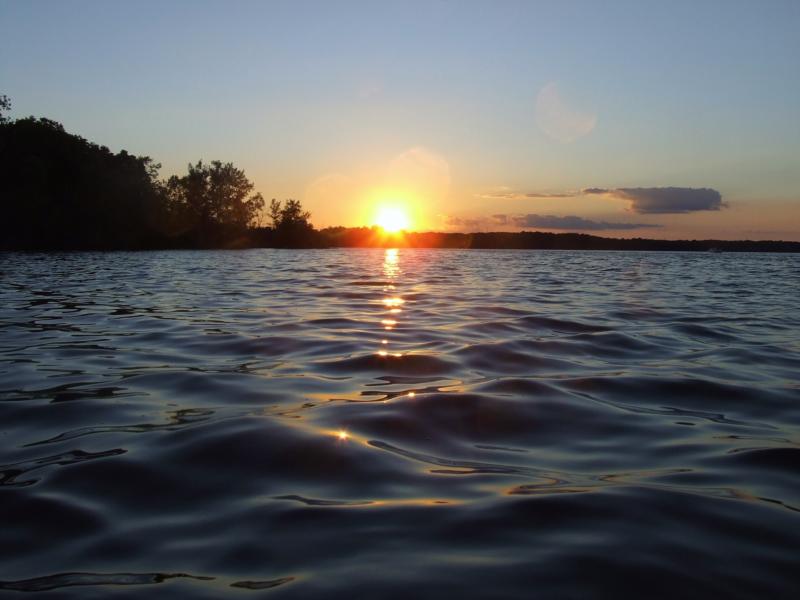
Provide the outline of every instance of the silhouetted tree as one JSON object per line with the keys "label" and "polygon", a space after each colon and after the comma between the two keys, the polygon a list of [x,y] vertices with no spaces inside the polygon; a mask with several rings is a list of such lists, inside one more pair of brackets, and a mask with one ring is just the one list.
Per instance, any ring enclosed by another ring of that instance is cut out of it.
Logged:
{"label": "silhouetted tree", "polygon": [[173,176],[166,182],[165,189],[172,222],[180,230],[191,233],[197,242],[203,245],[218,243],[221,239],[232,234],[241,233],[257,218],[264,206],[264,200],[260,193],[252,194],[254,186],[247,178],[242,170],[238,169],[231,163],[213,161],[208,165],[199,160],[195,165],[189,164],[187,175],[181,177]]}
{"label": "silhouetted tree", "polygon": [[11,102],[7,95],[0,95],[0,124],[4,124],[7,120],[2,113],[11,109]]}
{"label": "silhouetted tree", "polygon": [[321,243],[310,221],[311,213],[304,210],[300,201],[288,198],[283,204],[275,198],[271,200],[269,210],[269,215],[272,222],[272,229],[266,239],[269,244],[284,247],[316,247]]}
{"label": "silhouetted tree", "polygon": [[289,198],[281,211],[280,222],[280,227],[286,228],[301,227],[310,227],[310,222],[311,213],[307,211],[303,211],[300,201]]}
{"label": "silhouetted tree", "polygon": [[281,202],[273,198],[270,203],[269,210],[269,216],[271,221],[271,225],[273,229],[277,229],[280,224],[281,216]]}
{"label": "silhouetted tree", "polygon": [[67,133],[59,123],[48,119],[31,117],[0,123],[0,199],[3,215],[0,219],[0,247],[18,249],[77,249],[138,248],[157,244],[163,204],[157,179],[158,165],[148,157],[136,157],[124,151],[114,154],[108,148],[91,143],[79,136]]}

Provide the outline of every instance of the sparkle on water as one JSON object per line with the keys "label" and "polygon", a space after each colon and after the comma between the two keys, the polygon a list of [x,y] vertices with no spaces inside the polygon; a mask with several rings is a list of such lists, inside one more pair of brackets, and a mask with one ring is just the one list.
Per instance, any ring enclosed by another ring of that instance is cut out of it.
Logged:
{"label": "sparkle on water", "polygon": [[292,251],[0,254],[0,323],[4,361],[0,361],[0,502],[2,506],[0,591],[52,591],[64,598],[102,597],[108,585],[160,586],[164,596],[212,598],[233,588],[281,588],[287,597],[446,597],[559,598],[641,597],[784,598],[797,582],[800,439],[800,255],[420,250],[402,248]]}

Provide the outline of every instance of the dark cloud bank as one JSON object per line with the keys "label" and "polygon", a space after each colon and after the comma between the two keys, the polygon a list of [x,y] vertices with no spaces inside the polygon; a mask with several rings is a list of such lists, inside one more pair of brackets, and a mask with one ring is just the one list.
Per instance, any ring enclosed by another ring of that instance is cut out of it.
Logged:
{"label": "dark cloud bank", "polygon": [[678,214],[699,211],[717,211],[727,206],[722,200],[720,192],[711,188],[669,187],[608,188],[592,187],[573,192],[553,193],[534,192],[524,193],[509,191],[501,191],[480,195],[488,199],[550,199],[576,197],[582,195],[601,195],[623,199],[630,201],[630,209],[634,212],[642,214]]}
{"label": "dark cloud bank", "polygon": [[[726,206],[719,191],[709,188],[672,187],[601,188],[586,188],[576,193],[535,193],[500,192],[483,197],[499,199],[553,198],[572,197],[579,195],[600,195],[628,200],[632,212],[639,214],[681,214],[702,211],[717,211]],[[494,226],[506,226],[578,231],[619,231],[663,227],[658,224],[596,221],[573,215],[562,216],[533,214],[496,214],[489,217],[465,219],[452,217],[447,220],[448,225],[473,229],[482,229]]]}
{"label": "dark cloud bank", "polygon": [[717,211],[726,206],[719,191],[709,188],[659,187],[640,188],[587,188],[583,189],[583,194],[600,194],[625,199],[631,202],[630,208],[634,212],[642,214],[666,214],[685,213],[697,211]]}
{"label": "dark cloud bank", "polygon": [[647,228],[657,228],[662,226],[654,224],[595,221],[576,216],[561,216],[529,214],[521,218],[515,219],[515,224],[527,227],[538,227],[551,229],[588,230],[625,230]]}
{"label": "dark cloud bank", "polygon": [[655,224],[596,221],[573,215],[562,216],[533,214],[520,215],[506,214],[495,214],[490,217],[470,218],[449,217],[445,220],[448,226],[465,228],[475,230],[490,229],[494,226],[510,226],[524,228],[537,228],[559,230],[581,231],[630,230],[648,228],[658,228],[663,226]]}

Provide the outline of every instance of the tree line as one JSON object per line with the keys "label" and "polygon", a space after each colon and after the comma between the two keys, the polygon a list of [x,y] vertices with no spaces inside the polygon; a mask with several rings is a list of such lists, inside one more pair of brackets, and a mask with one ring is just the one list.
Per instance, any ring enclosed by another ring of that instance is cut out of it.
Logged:
{"label": "tree line", "polygon": [[[231,163],[217,160],[189,164],[185,175],[159,178],[160,165],[147,156],[135,156],[123,150],[117,153],[66,131],[61,124],[46,118],[30,117],[12,120],[4,115],[12,105],[7,96],[0,95],[0,246],[0,250],[118,250],[190,248],[304,247],[308,248],[406,246],[410,247],[465,248],[634,250],[749,251],[800,252],[800,242],[692,240],[688,241],[606,238],[584,234],[531,232],[457,233],[411,232],[389,236],[376,227],[331,227],[317,231],[311,223],[311,216],[298,200],[272,201],[267,205],[243,171]],[[261,225],[265,216],[269,219],[269,225]]]}
{"label": "tree line", "polygon": [[12,120],[4,116],[12,104],[6,95],[0,95],[0,195],[3,205],[3,217],[0,221],[0,249],[40,250],[244,247],[255,245],[256,241],[290,246],[313,242],[310,216],[296,200],[272,201],[269,208],[270,227],[259,227],[265,206],[263,198],[243,171],[231,163],[218,160],[189,164],[186,174],[160,179],[160,164],[147,156],[135,156],[123,150],[117,153],[66,131],[61,124],[46,118],[30,117]]}

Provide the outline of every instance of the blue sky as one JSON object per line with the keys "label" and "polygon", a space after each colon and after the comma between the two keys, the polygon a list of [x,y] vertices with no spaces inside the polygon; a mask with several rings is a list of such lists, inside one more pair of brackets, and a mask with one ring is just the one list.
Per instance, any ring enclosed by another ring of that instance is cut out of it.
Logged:
{"label": "blue sky", "polygon": [[[800,2],[199,2],[57,2],[0,0],[0,91],[13,99],[13,116],[48,116],[95,142],[157,158],[165,175],[182,171],[190,160],[219,158],[242,166],[266,197],[299,197],[311,210],[318,225],[368,223],[372,205],[389,198],[412,205],[419,228],[498,229],[495,214],[514,216],[574,216],[600,223],[659,225],[636,233],[653,237],[799,237],[800,229]],[[726,205],[716,210],[638,215],[626,194],[582,195],[579,190],[588,189],[710,188],[719,191]],[[548,199],[527,194],[558,194]]]}

